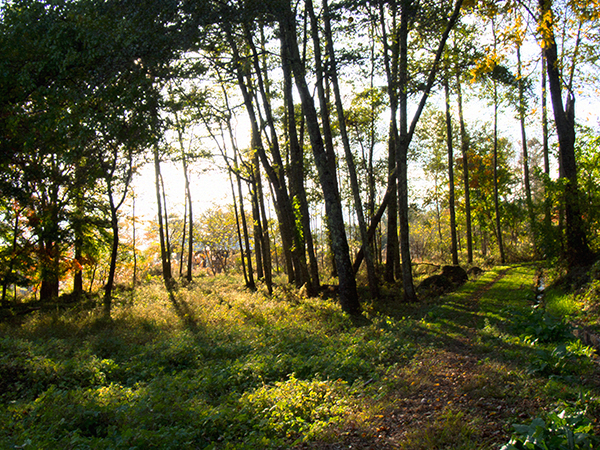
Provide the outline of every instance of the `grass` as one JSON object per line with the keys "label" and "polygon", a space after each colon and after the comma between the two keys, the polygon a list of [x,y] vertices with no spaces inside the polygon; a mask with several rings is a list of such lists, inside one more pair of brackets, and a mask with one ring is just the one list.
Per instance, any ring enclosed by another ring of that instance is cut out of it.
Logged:
{"label": "grass", "polygon": [[205,277],[170,294],[159,284],[149,283],[115,301],[112,321],[107,322],[95,308],[32,313],[19,323],[0,323],[0,448],[73,449],[163,448],[167,449],[288,448],[306,442],[318,449],[321,441],[377,442],[405,449],[458,449],[495,448],[509,439],[511,423],[526,420],[553,409],[558,402],[574,403],[584,395],[590,412],[597,411],[599,394],[589,382],[594,372],[588,357],[590,351],[562,331],[561,326],[532,313],[534,265],[497,267],[445,297],[410,305],[391,300],[365,304],[364,320],[358,322],[343,314],[333,301],[317,298],[308,299],[287,288],[277,287],[272,297],[241,290],[238,277]]}

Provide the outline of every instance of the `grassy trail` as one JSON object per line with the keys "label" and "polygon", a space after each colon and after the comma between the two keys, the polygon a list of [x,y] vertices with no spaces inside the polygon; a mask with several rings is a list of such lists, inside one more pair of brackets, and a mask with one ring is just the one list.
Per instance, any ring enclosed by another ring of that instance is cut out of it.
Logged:
{"label": "grassy trail", "polygon": [[483,449],[498,448],[509,440],[512,430],[511,424],[530,421],[544,410],[552,409],[557,401],[574,401],[580,393],[594,391],[598,403],[598,369],[586,363],[580,372],[563,377],[559,374],[530,374],[529,366],[537,349],[522,342],[523,324],[518,324],[518,318],[528,313],[534,299],[535,265],[499,267],[466,285],[459,291],[422,308],[422,317],[413,331],[415,339],[422,347],[411,362],[390,376],[399,381],[380,403],[381,410],[368,421],[368,426],[355,429],[345,442],[325,445],[317,443],[310,448],[340,449],[345,448],[400,449]]}

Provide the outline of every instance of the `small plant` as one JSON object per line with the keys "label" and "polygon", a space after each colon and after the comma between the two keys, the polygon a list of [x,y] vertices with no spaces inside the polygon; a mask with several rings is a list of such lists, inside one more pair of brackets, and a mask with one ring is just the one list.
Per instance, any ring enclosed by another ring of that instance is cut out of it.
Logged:
{"label": "small plant", "polygon": [[524,317],[518,326],[526,328],[523,334],[524,340],[532,344],[538,343],[543,343],[560,342],[571,338],[571,326],[564,321],[548,313],[541,309],[533,309],[529,314]]}
{"label": "small plant", "polygon": [[566,408],[560,412],[549,414],[546,420],[537,417],[528,425],[514,425],[515,433],[509,443],[502,446],[500,450],[591,450],[600,445],[600,439],[592,433],[593,427],[591,421],[586,418],[584,411],[571,412]]}
{"label": "small plant", "polygon": [[593,352],[593,348],[583,345],[579,339],[570,343],[557,345],[551,352],[544,350],[537,350],[537,357],[533,360],[528,369],[529,374],[552,375],[561,375],[585,372],[586,367],[591,364],[589,358]]}

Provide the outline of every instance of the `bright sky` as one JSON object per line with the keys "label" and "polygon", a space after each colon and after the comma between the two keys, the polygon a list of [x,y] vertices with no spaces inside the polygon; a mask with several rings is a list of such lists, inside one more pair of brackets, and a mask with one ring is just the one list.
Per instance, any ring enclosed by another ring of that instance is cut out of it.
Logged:
{"label": "bright sky", "polygon": [[[190,168],[190,183],[192,192],[194,212],[196,216],[206,209],[216,205],[227,205],[232,203],[230,185],[227,175],[218,169],[210,170],[208,163],[204,162]],[[156,220],[157,213],[156,202],[155,177],[153,164],[146,164],[134,181],[133,186],[136,196],[136,215],[144,220]],[[176,164],[161,164],[161,170],[167,195],[167,206],[169,213],[183,217],[184,213],[185,189],[185,180],[182,168]],[[128,216],[131,212],[131,201],[123,207],[122,212]]]}

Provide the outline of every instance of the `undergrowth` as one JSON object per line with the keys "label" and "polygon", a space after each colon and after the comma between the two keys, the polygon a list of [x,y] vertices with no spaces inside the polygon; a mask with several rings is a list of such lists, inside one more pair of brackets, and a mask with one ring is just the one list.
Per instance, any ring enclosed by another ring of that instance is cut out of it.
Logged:
{"label": "undergrowth", "polygon": [[[417,304],[404,304],[392,299],[364,305],[363,319],[358,321],[342,313],[334,300],[304,297],[300,292],[279,285],[272,296],[240,289],[240,279],[233,276],[205,277],[169,293],[159,283],[148,283],[115,299],[112,320],[103,319],[100,310],[80,308],[62,311],[32,313],[19,323],[0,323],[0,448],[51,449],[112,449],[153,448],[176,449],[279,448],[340,439],[348,426],[359,427],[365,439],[379,439],[369,426],[387,418],[403,398],[436,405],[420,425],[405,431],[402,448],[496,448],[508,440],[512,424],[553,409],[557,401],[572,402],[585,392],[588,411],[597,412],[598,394],[585,383],[591,373],[590,350],[573,339],[567,326],[532,308],[534,266],[500,267],[472,281],[451,295]],[[475,365],[450,371],[446,362],[468,347]],[[464,381],[451,396],[440,387],[439,372]],[[502,433],[487,431],[492,416]]]}

